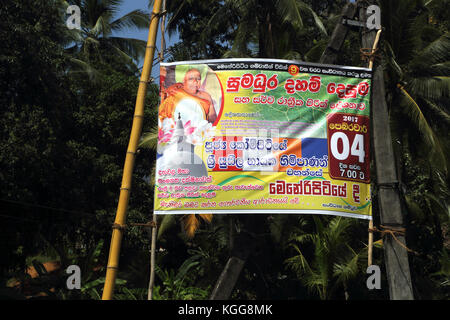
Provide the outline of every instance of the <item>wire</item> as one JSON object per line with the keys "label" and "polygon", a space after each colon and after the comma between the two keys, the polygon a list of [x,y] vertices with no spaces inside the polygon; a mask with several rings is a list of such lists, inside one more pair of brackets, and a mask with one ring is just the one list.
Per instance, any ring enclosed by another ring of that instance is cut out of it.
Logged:
{"label": "wire", "polygon": [[8,218],[16,220],[24,221],[28,221],[36,223],[37,222],[38,222],[37,220],[33,219],[22,218],[9,215],[0,214],[0,217]]}
{"label": "wire", "polygon": [[70,213],[80,215],[93,217],[96,214],[84,212],[78,211],[74,211],[61,208],[55,208],[53,207],[36,204],[28,203],[22,201],[18,201],[6,199],[0,199],[0,201],[10,203],[26,206],[38,208],[47,209],[55,211]]}

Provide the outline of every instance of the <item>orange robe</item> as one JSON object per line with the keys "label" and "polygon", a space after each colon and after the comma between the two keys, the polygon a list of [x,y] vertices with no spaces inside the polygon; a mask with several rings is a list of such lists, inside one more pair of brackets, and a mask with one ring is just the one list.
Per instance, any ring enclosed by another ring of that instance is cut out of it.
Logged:
{"label": "orange robe", "polygon": [[186,92],[182,89],[179,89],[175,94],[171,95],[164,100],[161,104],[159,108],[159,117],[162,122],[166,118],[173,118],[175,121],[174,112],[176,107],[180,100],[185,98],[189,98],[195,100],[202,108],[204,112],[204,116],[205,120],[206,120],[209,113],[209,109],[211,105],[209,101],[192,95]]}

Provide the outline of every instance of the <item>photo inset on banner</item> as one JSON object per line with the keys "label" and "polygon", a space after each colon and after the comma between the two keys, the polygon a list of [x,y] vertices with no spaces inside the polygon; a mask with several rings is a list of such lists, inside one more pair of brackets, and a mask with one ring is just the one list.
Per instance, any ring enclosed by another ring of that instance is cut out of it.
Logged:
{"label": "photo inset on banner", "polygon": [[204,119],[209,123],[214,124],[220,111],[220,107],[222,100],[220,84],[214,72],[205,64],[200,64],[196,65],[178,65],[161,67],[160,86],[161,84],[161,104],[159,110],[159,119],[162,123],[166,118],[170,118],[176,121],[179,116],[184,124],[190,121],[191,126],[197,127]]}
{"label": "photo inset on banner", "polygon": [[160,81],[161,102],[158,113],[159,117],[157,177],[161,177],[160,173],[171,172],[171,177],[184,177],[199,178],[208,176],[206,165],[203,160],[200,147],[206,141],[214,136],[216,127],[214,125],[218,118],[223,99],[220,83],[214,71],[205,64],[178,64],[166,66],[161,65]]}

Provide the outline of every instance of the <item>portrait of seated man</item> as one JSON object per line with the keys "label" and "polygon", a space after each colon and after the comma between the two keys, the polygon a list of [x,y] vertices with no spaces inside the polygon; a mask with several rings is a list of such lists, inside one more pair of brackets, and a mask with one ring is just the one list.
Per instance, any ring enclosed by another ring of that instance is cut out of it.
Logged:
{"label": "portrait of seated man", "polygon": [[170,118],[177,119],[179,115],[184,123],[190,120],[194,126],[203,120],[206,120],[213,124],[217,117],[213,101],[210,94],[205,91],[201,88],[202,81],[201,72],[195,68],[191,68],[185,72],[182,84],[179,82],[172,85],[167,88],[162,88],[162,96],[163,100],[159,109],[159,117],[162,122],[166,118]]}

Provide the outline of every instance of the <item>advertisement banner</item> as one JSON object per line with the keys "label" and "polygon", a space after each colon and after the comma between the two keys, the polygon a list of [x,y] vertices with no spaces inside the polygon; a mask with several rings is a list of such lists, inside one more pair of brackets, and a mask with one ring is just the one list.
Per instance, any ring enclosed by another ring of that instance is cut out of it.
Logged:
{"label": "advertisement banner", "polygon": [[226,59],[161,63],[160,84],[161,102],[158,113],[158,140],[154,206],[155,214],[229,213],[308,214],[326,214],[371,219],[370,170],[370,92],[372,74],[370,69],[353,67],[313,64],[295,61],[266,59]]}

